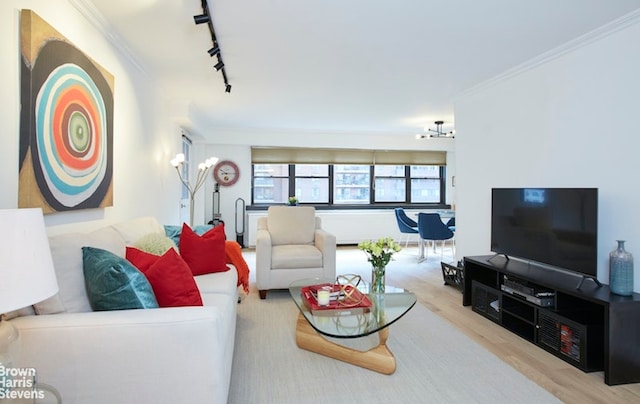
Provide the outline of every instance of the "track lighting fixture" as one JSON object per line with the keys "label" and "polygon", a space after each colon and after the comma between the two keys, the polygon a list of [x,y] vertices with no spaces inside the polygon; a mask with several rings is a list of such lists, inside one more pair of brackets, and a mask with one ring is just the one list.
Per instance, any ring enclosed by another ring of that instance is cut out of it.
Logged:
{"label": "track lighting fixture", "polygon": [[210,21],[210,18],[208,14],[200,14],[202,15],[198,15],[194,16],[194,20],[196,24],[200,24],[207,23]]}
{"label": "track lighting fixture", "polygon": [[434,138],[455,138],[455,131],[453,130],[446,132],[442,131],[442,126],[444,123],[444,121],[435,121],[436,129],[426,128],[425,129],[426,134],[417,134],[415,139]]}
{"label": "track lighting fixture", "polygon": [[194,16],[194,20],[196,24],[200,24],[207,23],[211,36],[212,44],[213,46],[207,51],[210,57],[217,57],[217,62],[214,66],[215,70],[221,72],[225,86],[225,93],[231,93],[231,86],[228,81],[225,69],[225,65],[222,60],[221,52],[216,37],[212,19],[210,17],[211,13],[209,11],[208,2],[205,0],[201,0],[202,14]]}

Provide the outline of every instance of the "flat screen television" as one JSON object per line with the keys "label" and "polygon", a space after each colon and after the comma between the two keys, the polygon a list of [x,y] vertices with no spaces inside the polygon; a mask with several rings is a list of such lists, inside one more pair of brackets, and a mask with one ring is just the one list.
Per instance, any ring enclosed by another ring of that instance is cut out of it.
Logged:
{"label": "flat screen television", "polygon": [[493,188],[492,194],[491,239],[491,250],[496,253],[526,260],[530,260],[597,278],[597,234],[598,212],[598,190],[594,188]]}

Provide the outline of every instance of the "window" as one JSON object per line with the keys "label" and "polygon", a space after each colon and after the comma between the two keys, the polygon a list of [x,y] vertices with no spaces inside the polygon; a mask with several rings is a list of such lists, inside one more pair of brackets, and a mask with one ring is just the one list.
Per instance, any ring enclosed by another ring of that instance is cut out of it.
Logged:
{"label": "window", "polygon": [[288,200],[289,192],[289,164],[255,164],[253,167],[253,203],[258,204],[264,204],[283,203]]}
{"label": "window", "polygon": [[419,204],[444,204],[444,167],[439,165],[398,165],[332,164],[253,164],[253,173],[252,204],[287,204],[288,197],[295,195],[301,204],[332,205]]}
{"label": "window", "polygon": [[437,166],[410,166],[410,186],[411,192],[410,199],[410,203],[440,203],[445,198],[441,198],[442,194],[441,189],[443,189],[442,174],[442,169]]}
{"label": "window", "polygon": [[406,202],[406,186],[405,165],[376,165],[374,168],[374,176],[375,202]]}
{"label": "window", "polygon": [[297,164],[293,166],[295,175],[294,182],[294,192],[291,192],[291,195],[295,195],[300,203],[316,203],[325,204],[329,203],[329,165],[325,164]]}
{"label": "window", "polygon": [[366,165],[334,165],[334,180],[333,182],[334,204],[370,204],[370,166]]}

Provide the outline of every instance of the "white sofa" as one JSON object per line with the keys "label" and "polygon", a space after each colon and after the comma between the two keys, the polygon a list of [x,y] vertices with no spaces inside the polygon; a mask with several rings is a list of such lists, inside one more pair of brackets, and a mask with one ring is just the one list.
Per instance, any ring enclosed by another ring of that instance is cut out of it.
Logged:
{"label": "white sofa", "polygon": [[144,235],[154,232],[164,232],[164,227],[153,218],[146,217],[109,226],[90,233],[72,233],[49,237],[60,290],[57,296],[34,306],[36,315],[18,317],[10,320],[19,331],[22,348],[17,365],[36,369],[39,382],[52,386],[61,394],[64,403],[227,403],[234,348],[238,294],[236,270],[232,267],[229,271],[197,276],[196,281],[205,306],[92,312],[87,298],[82,271],[82,246],[90,246],[104,249],[124,257],[125,247]]}

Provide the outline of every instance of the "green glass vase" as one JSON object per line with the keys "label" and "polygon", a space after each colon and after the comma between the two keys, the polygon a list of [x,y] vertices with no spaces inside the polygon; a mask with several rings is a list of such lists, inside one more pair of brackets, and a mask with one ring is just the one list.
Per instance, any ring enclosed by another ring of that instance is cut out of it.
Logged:
{"label": "green glass vase", "polygon": [[374,266],[372,270],[372,276],[370,292],[376,294],[381,294],[385,293],[385,267],[376,267]]}

